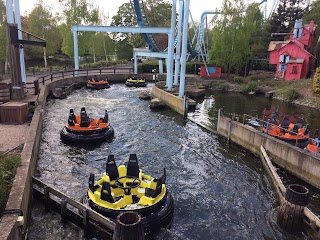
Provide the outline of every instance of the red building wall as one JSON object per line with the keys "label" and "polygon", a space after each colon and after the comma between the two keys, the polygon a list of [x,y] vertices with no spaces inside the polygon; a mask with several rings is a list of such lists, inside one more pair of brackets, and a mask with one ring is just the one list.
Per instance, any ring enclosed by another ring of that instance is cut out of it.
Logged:
{"label": "red building wall", "polygon": [[[290,55],[291,58],[295,58],[295,59],[299,58],[303,58],[304,60],[304,62],[302,64],[302,69],[298,69],[298,73],[302,72],[301,73],[300,78],[306,78],[306,77],[308,73],[308,68],[310,56],[306,51],[300,48],[295,44],[292,42],[291,42],[285,46],[277,51],[279,52],[279,56],[283,54]],[[297,77],[297,74],[293,74],[292,71],[288,71],[288,68],[285,74],[285,78],[283,79],[288,80],[299,79],[299,77]],[[277,70],[279,69],[278,67]]]}

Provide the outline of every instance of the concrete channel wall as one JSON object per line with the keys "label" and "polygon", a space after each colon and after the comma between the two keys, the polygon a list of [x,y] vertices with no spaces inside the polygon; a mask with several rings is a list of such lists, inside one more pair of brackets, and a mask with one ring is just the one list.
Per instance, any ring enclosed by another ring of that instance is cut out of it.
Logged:
{"label": "concrete channel wall", "polygon": [[[23,218],[18,218],[19,214],[18,211],[10,214],[6,214],[2,216],[0,224],[0,240],[7,240],[5,239],[15,240],[24,239],[28,227],[30,210],[30,204],[32,193],[32,177],[36,171],[36,167],[43,124],[43,114],[45,110],[46,100],[52,89],[64,85],[70,85],[74,83],[83,83],[84,86],[88,78],[87,76],[81,76],[79,77],[69,78],[53,81],[41,87],[41,91],[37,99],[37,103],[24,146],[21,155],[21,166],[18,167],[7,203],[6,210],[21,210],[23,214]],[[115,75],[111,74],[107,76],[110,83],[124,83],[130,75],[128,74],[119,74]],[[152,80],[152,74],[142,74],[138,76],[141,77]]]}
{"label": "concrete channel wall", "polygon": [[320,157],[294,146],[263,133],[251,127],[230,119],[222,115],[222,111],[219,111],[217,130],[218,134],[223,136],[243,147],[258,156],[260,155],[260,147],[263,146],[268,153],[272,156],[272,161],[285,169],[306,182],[320,189]]}
{"label": "concrete channel wall", "polygon": [[187,108],[185,99],[181,98],[163,90],[153,85],[152,92],[153,97],[158,98],[168,106],[175,111],[184,116],[187,114]]}

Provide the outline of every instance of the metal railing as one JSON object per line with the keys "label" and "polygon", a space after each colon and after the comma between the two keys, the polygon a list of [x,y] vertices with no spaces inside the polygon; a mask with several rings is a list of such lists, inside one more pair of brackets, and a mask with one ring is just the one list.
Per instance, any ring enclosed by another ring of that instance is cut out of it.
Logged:
{"label": "metal railing", "polygon": [[[279,124],[272,123],[269,121],[265,121],[265,119],[260,119],[256,116],[252,116],[247,114],[243,114],[242,117],[242,122],[243,124],[247,124],[251,121],[250,120],[254,121],[254,120],[261,126],[256,126],[258,130],[263,130],[264,128],[267,134],[273,125],[280,129],[280,131],[285,132],[283,133],[288,133],[291,135],[296,136],[295,141],[295,146],[298,146],[299,140],[299,136],[302,136],[301,133],[294,132],[288,129],[289,128],[284,128]],[[240,120],[239,116],[234,115],[230,118],[233,120],[239,121]],[[308,129],[308,125],[307,124],[304,128],[303,126],[304,132]],[[307,142],[312,141],[313,138],[308,137],[308,138]],[[248,124],[252,126],[254,125],[250,124]]]}
{"label": "metal railing", "polygon": [[39,77],[32,82],[27,82],[26,85],[26,89],[31,92],[34,92],[34,95],[38,95],[40,91],[42,85],[44,86],[46,83],[51,82],[62,79],[77,77],[86,76],[96,75],[111,74],[133,74],[133,68],[131,67],[114,67],[112,68],[96,68],[88,69],[72,70],[53,72]]}

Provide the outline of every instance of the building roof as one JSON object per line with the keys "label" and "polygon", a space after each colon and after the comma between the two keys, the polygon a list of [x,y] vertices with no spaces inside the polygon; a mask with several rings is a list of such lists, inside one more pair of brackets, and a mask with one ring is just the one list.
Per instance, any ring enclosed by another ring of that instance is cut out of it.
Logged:
{"label": "building roof", "polygon": [[305,61],[304,60],[303,58],[299,58],[295,59],[294,58],[290,58],[289,62],[287,63],[292,63],[301,64]]}
{"label": "building roof", "polygon": [[303,51],[305,52],[312,57],[316,58],[314,57],[316,56],[314,56],[309,52],[300,46],[299,47],[298,41],[297,43],[295,39],[283,41],[274,41],[270,42],[268,50],[268,51],[272,52],[270,51],[278,50],[282,48],[292,42],[295,45]]}
{"label": "building roof", "polygon": [[277,50],[281,48],[287,44],[287,41],[271,41],[269,44],[268,51],[272,51]]}

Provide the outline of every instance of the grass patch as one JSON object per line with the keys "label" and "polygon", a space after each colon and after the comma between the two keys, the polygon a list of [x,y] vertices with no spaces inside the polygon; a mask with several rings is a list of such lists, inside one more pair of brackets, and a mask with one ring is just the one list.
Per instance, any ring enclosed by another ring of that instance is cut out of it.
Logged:
{"label": "grass patch", "polygon": [[252,81],[246,84],[241,86],[241,91],[244,92],[253,92],[257,90],[257,82]]}
{"label": "grass patch", "polygon": [[0,213],[4,210],[6,205],[7,199],[9,195],[12,184],[12,182],[15,176],[17,167],[21,165],[21,159],[19,155],[6,155],[0,152]]}
{"label": "grass patch", "polygon": [[290,102],[291,102],[301,97],[297,90],[296,89],[291,87],[292,88],[286,88],[288,89],[283,88],[276,91],[276,94],[285,100],[285,101]]}

